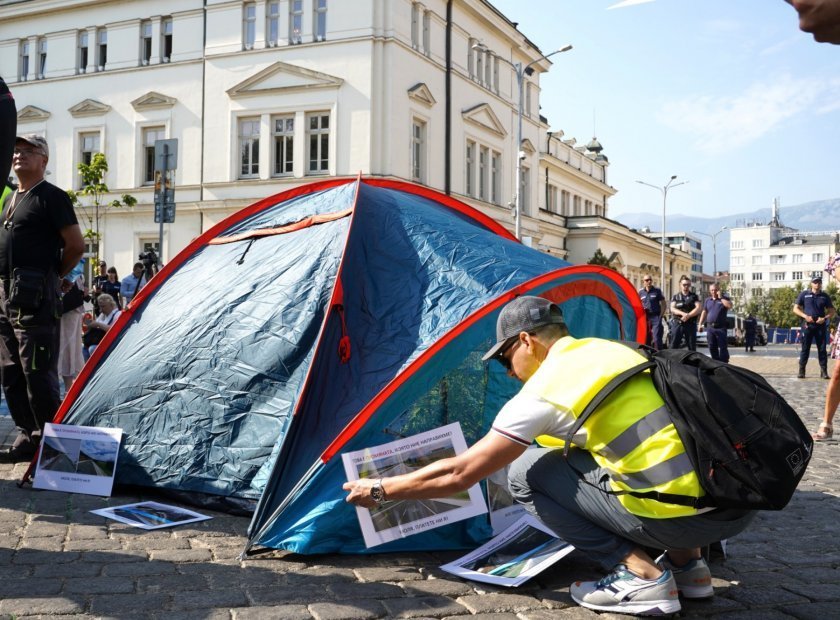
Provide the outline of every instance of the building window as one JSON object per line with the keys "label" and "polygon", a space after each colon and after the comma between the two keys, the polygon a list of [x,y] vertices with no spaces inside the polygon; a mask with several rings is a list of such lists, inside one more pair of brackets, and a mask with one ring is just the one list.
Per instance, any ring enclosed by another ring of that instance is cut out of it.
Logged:
{"label": "building window", "polygon": [[20,42],[19,50],[20,48],[19,59],[19,81],[25,81],[28,79],[30,58],[30,45],[28,40],[24,40]]}
{"label": "building window", "polygon": [[753,239],[752,242],[752,247],[755,248],[759,248],[763,247],[763,240],[761,239]]}
{"label": "building window", "polygon": [[485,56],[485,67],[484,84],[488,89],[492,87],[492,83],[493,71],[495,55],[489,52]]}
{"label": "building window", "polygon": [[314,7],[314,41],[322,41],[326,40],[327,0],[315,0]]}
{"label": "building window", "polygon": [[566,216],[571,215],[569,208],[570,206],[569,202],[570,197],[570,193],[566,190],[561,190],[560,195],[560,214]]}
{"label": "building window", "polygon": [[432,12],[427,10],[423,14],[423,52],[426,56],[430,56],[431,50],[430,32],[431,28],[431,18]]}
{"label": "building window", "polygon": [[308,144],[309,174],[317,174],[328,173],[329,169],[329,114],[321,113],[307,114],[308,140]]}
{"label": "building window", "polygon": [[493,60],[493,90],[497,95],[499,92],[499,85],[500,63],[500,58],[494,55]]}
{"label": "building window", "polygon": [[743,256],[739,256],[737,257],[732,257],[731,260],[731,265],[736,266],[740,266],[744,265],[744,258]]}
{"label": "building window", "polygon": [[152,54],[152,23],[149,21],[143,21],[141,24],[140,58],[140,63],[144,66],[149,64]]}
{"label": "building window", "polygon": [[84,74],[87,68],[89,55],[88,39],[88,35],[87,31],[81,31],[78,33],[77,58],[77,72],[80,74]]}
{"label": "building window", "polygon": [[501,203],[501,153],[493,151],[491,158],[491,196],[490,198],[492,203],[498,205]]}
{"label": "building window", "polygon": [[266,20],[267,44],[268,47],[274,47],[278,45],[279,41],[280,2],[269,2],[267,8]]}
{"label": "building window", "polygon": [[413,49],[418,50],[420,47],[420,30],[422,6],[418,3],[412,3],[411,12],[411,44]]}
{"label": "building window", "polygon": [[155,180],[155,141],[165,139],[165,131],[163,127],[150,127],[143,130],[143,160],[144,164],[143,181],[144,185],[154,184]]}
{"label": "building window", "polygon": [[786,259],[785,255],[770,255],[770,264],[772,265],[785,263],[785,259]]}
{"label": "building window", "polygon": [[272,174],[275,176],[288,176],[293,174],[294,170],[294,115],[285,115],[273,118],[273,139],[274,161]]}
{"label": "building window", "polygon": [[[90,165],[95,154],[101,152],[100,140],[100,136],[99,132],[88,132],[79,134],[79,164]],[[83,182],[80,175],[79,180],[79,188],[83,188]]]}
{"label": "building window", "polygon": [[548,184],[546,192],[546,210],[551,213],[557,213],[558,203],[558,189],[556,186]]}
{"label": "building window", "polygon": [[785,272],[773,272],[771,275],[773,281],[777,281],[776,282],[785,280]]}
{"label": "building window", "polygon": [[243,6],[243,47],[245,50],[249,50],[253,49],[256,35],[256,5],[253,3],[245,3]]}
{"label": "building window", "polygon": [[303,0],[291,0],[289,6],[290,17],[289,28],[289,42],[292,44],[300,44],[302,41],[303,17]]}
{"label": "building window", "polygon": [[527,215],[530,211],[530,191],[531,185],[530,170],[527,166],[522,166],[520,193],[520,201],[521,209],[520,216]]}
{"label": "building window", "polygon": [[759,272],[754,272],[756,273],[752,273],[752,281],[762,281],[763,279],[763,273]]}
{"label": "building window", "polygon": [[37,79],[44,79],[46,73],[47,57],[47,40],[43,37],[37,40],[38,50],[38,66]]}
{"label": "building window", "polygon": [[527,117],[531,118],[532,102],[532,88],[530,82],[525,82],[525,96],[524,113]]}
{"label": "building window", "polygon": [[743,281],[744,277],[742,273],[731,273],[730,276],[730,280],[735,281]]}
{"label": "building window", "polygon": [[744,249],[744,242],[743,240],[740,240],[736,241],[731,241],[730,246],[730,250],[735,250]]}
{"label": "building window", "polygon": [[173,42],[173,21],[171,17],[163,19],[161,23],[161,52],[162,62],[166,63],[170,62],[172,56]]}
{"label": "building window", "polygon": [[259,118],[248,118],[239,120],[239,141],[240,163],[240,178],[256,178],[259,174],[260,121]]}
{"label": "building window", "polygon": [[585,215],[589,216],[590,215],[594,215],[593,210],[593,204],[591,200],[586,200],[584,204],[584,211]]}
{"label": "building window", "polygon": [[762,257],[760,256],[752,256],[752,265],[757,265],[761,264],[762,260]]}
{"label": "building window", "polygon": [[107,29],[99,29],[97,32],[96,64],[99,71],[104,71],[107,64],[107,50],[108,46],[107,39]]}
{"label": "building window", "polygon": [[475,57],[478,51],[473,49],[477,42],[475,39],[471,38],[468,41],[468,74],[471,80],[475,78]]}
{"label": "building window", "polygon": [[578,216],[583,215],[582,210],[582,200],[580,196],[576,195],[573,198],[573,215]]}
{"label": "building window", "polygon": [[484,66],[485,52],[482,50],[476,50],[475,77],[475,79],[480,83],[484,76]]}
{"label": "building window", "polygon": [[472,141],[467,141],[466,145],[465,160],[465,191],[466,195],[473,197],[475,196],[474,177],[476,150],[476,143]]}
{"label": "building window", "polygon": [[824,261],[825,260],[824,255],[823,253],[813,253],[811,262],[820,263]]}
{"label": "building window", "polygon": [[478,187],[479,199],[487,201],[487,187],[489,167],[489,150],[487,147],[481,146],[479,150],[478,183]]}
{"label": "building window", "polygon": [[426,123],[418,119],[414,119],[412,125],[411,156],[411,177],[415,182],[426,183],[425,159],[426,143]]}
{"label": "building window", "polygon": [[803,261],[803,254],[795,254],[793,255],[792,256],[792,262],[795,263],[802,263]]}
{"label": "building window", "polygon": [[803,272],[801,271],[796,271],[792,272],[792,279],[795,280],[802,280],[803,278]]}

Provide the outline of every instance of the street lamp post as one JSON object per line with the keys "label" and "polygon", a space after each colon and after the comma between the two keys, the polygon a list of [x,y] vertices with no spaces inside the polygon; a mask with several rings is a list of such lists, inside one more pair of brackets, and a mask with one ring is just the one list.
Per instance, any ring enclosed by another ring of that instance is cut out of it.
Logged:
{"label": "street lamp post", "polygon": [[688,181],[684,181],[677,183],[673,183],[677,179],[677,175],[672,175],[667,184],[661,187],[639,180],[636,182],[655,189],[661,192],[663,196],[662,217],[661,246],[661,284],[665,291],[667,297],[670,293],[665,285],[665,253],[666,217],[667,196],[669,189],[688,183]]}
{"label": "street lamp post", "polygon": [[716,240],[718,236],[726,230],[728,230],[728,226],[724,226],[714,234],[705,233],[700,231],[692,231],[698,234],[712,238],[713,248],[713,272],[714,282],[717,283],[718,281],[718,274],[716,262]]}
{"label": "street lamp post", "polygon": [[[522,178],[522,162],[525,154],[521,151],[523,135],[523,100],[524,78],[527,71],[531,66],[556,54],[562,53],[573,49],[573,45],[569,44],[557,50],[542,56],[525,65],[520,62],[514,63],[502,57],[498,57],[500,61],[505,62],[513,69],[517,79],[518,95],[518,121],[516,155],[517,160],[516,171],[516,185],[514,203],[514,217],[515,237],[521,241],[521,214],[522,198],[521,194]],[[481,43],[477,43],[472,46],[472,49],[483,52],[488,50],[487,46]]]}

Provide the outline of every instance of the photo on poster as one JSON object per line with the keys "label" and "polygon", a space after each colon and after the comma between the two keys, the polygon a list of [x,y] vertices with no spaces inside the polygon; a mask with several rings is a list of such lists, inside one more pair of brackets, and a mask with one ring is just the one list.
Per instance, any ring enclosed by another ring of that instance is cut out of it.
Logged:
{"label": "photo on poster", "polygon": [[[468,490],[443,498],[420,500],[407,500],[387,501],[382,505],[370,509],[356,507],[366,546],[371,547],[400,538],[483,514],[487,511],[480,487],[476,484]],[[368,449],[341,454],[348,480],[367,478],[373,479],[410,473],[440,459],[452,457],[465,451],[467,447],[459,424],[456,423]]]}
{"label": "photo on poster", "polygon": [[95,495],[110,496],[115,475],[122,433],[121,429],[117,429],[64,425],[47,423],[44,429],[39,456],[33,481],[34,488]]}
{"label": "photo on poster", "polygon": [[561,539],[532,515],[527,514],[502,533],[474,551],[440,568],[445,571],[466,579],[510,587],[518,586],[535,576],[567,555],[575,548]]}
{"label": "photo on poster", "polygon": [[170,527],[211,519],[212,517],[205,515],[180,507],[150,501],[92,510],[91,513],[143,529],[149,530]]}
{"label": "photo on poster", "polygon": [[494,536],[504,531],[527,513],[523,507],[515,501],[509,490],[508,483],[508,474],[509,466],[492,473],[486,481],[487,496],[492,533]]}

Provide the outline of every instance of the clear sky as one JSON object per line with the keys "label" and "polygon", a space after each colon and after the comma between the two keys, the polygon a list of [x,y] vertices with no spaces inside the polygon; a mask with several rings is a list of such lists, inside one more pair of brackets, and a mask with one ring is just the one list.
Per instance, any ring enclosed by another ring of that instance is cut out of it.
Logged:
{"label": "clear sky", "polygon": [[[814,42],[812,36],[800,31],[795,10],[781,0],[491,0],[545,55],[569,42],[575,49],[553,57],[551,69],[541,76],[541,113],[548,118],[551,131],[561,130],[585,146],[595,131],[611,163],[607,179],[619,192],[610,202],[610,218],[628,212],[661,212],[661,193],[634,182],[639,179],[662,187],[673,174],[690,183],[668,192],[668,212],[708,217],[739,213],[769,206],[777,195],[783,207],[840,196],[840,47]],[[840,226],[840,218],[826,226],[831,229]]]}

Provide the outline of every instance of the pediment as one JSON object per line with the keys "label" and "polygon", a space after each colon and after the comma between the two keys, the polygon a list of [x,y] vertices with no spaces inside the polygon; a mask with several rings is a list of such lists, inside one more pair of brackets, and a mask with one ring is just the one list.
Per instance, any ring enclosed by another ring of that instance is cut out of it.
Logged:
{"label": "pediment", "polygon": [[531,155],[536,154],[536,149],[533,144],[529,139],[526,138],[522,140],[521,146],[521,150]]}
{"label": "pediment", "polygon": [[137,111],[152,109],[172,108],[178,100],[173,97],[168,96],[154,91],[150,91],[144,95],[132,101],[131,104]]}
{"label": "pediment", "polygon": [[625,262],[620,252],[616,251],[611,254],[608,260],[609,264],[613,267],[619,269],[619,270],[625,266]]}
{"label": "pediment", "polygon": [[278,61],[266,68],[236,85],[227,91],[228,95],[232,98],[271,94],[281,94],[294,91],[328,88],[338,88],[344,81],[340,78],[309,69]]}
{"label": "pediment", "polygon": [[92,116],[98,116],[106,114],[112,108],[110,106],[92,99],[86,99],[73,106],[68,110],[74,118]]}
{"label": "pediment", "polygon": [[488,104],[480,104],[471,108],[462,111],[462,116],[463,120],[472,124],[476,125],[497,135],[503,137],[507,134],[503,125],[492,109]]}
{"label": "pediment", "polygon": [[432,107],[436,102],[436,101],[427,85],[421,82],[408,89],[408,96],[412,99],[421,103],[428,107]]}
{"label": "pediment", "polygon": [[35,106],[28,105],[17,111],[17,119],[19,123],[42,121],[47,120],[51,115],[51,113]]}

